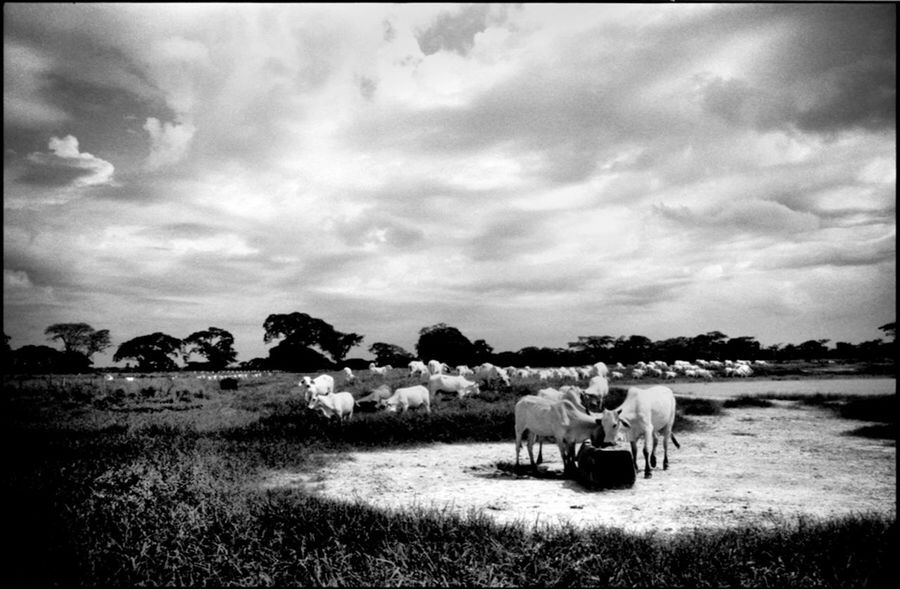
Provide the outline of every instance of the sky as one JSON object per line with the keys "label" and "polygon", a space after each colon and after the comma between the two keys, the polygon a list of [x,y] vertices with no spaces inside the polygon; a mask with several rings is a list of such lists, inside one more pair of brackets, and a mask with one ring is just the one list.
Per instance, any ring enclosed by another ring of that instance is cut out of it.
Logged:
{"label": "sky", "polygon": [[371,358],[368,347],[379,341],[414,351],[420,329],[443,322],[504,352],[528,346],[562,347],[586,335],[645,336],[655,341],[720,331],[730,338],[748,336],[767,346],[819,339],[857,343],[884,337],[879,327],[896,319],[896,7],[891,4],[195,4],[5,4],[4,11],[3,329],[12,346],[53,345],[43,333],[50,324],[82,322],[110,331],[113,347],[93,359],[107,367],[119,343],[158,331],[180,338],[214,326],[233,333],[239,362],[268,355],[262,324],[271,313],[305,313],[365,338],[348,356]]}

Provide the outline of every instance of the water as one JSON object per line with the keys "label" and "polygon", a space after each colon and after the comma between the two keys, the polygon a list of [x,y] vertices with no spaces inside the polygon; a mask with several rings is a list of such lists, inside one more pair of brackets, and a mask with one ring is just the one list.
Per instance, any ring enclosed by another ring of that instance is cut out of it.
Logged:
{"label": "water", "polygon": [[[678,395],[695,397],[724,398],[771,393],[794,394],[809,394],[880,395],[896,393],[896,378],[845,378],[778,380],[735,380],[707,382],[661,383],[669,387]],[[639,382],[636,386],[647,387]]]}

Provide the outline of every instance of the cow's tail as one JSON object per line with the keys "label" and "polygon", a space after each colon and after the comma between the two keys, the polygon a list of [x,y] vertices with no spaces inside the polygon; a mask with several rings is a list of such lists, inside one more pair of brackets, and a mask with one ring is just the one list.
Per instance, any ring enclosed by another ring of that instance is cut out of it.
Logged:
{"label": "cow's tail", "polygon": [[680,449],[680,445],[673,433],[670,433],[670,437],[675,447]]}

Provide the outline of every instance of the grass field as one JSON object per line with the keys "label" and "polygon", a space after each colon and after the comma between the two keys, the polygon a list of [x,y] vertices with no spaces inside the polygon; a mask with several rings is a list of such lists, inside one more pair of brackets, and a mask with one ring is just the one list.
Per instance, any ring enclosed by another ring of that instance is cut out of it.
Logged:
{"label": "grass field", "polygon": [[[500,526],[478,513],[464,519],[453,514],[421,510],[392,516],[364,506],[338,503],[290,489],[261,491],[254,483],[268,468],[315,471],[318,451],[432,442],[512,440],[512,408],[519,395],[531,391],[533,384],[488,392],[482,399],[440,400],[431,414],[358,413],[349,424],[329,423],[307,413],[296,397],[296,377],[276,374],[241,381],[237,390],[221,390],[217,381],[161,377],[109,382],[86,377],[5,380],[2,423],[7,436],[7,554],[12,585],[502,585],[701,586],[882,586],[895,577],[896,520],[864,515],[826,521],[789,520],[779,529],[748,528],[670,536],[630,535],[615,529],[529,531],[521,526]],[[895,436],[896,398],[848,399],[833,397],[809,400],[832,408],[844,418],[883,422],[887,430],[862,435]],[[694,399],[680,402],[676,432],[691,428],[691,415],[713,415],[729,409],[727,403]],[[348,389],[356,394],[380,382],[370,376]],[[612,389],[609,402],[614,405],[625,389]],[[407,384],[404,376],[390,378],[391,385]]]}

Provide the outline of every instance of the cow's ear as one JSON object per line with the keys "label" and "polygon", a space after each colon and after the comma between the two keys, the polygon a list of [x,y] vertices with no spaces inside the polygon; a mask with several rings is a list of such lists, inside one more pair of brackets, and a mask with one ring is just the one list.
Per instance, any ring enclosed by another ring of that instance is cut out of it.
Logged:
{"label": "cow's ear", "polygon": [[628,428],[630,428],[630,426],[629,422],[625,419],[620,417],[620,420],[619,420],[623,427]]}
{"label": "cow's ear", "polygon": [[623,409],[621,408],[617,410],[616,409],[616,414],[619,415],[622,413]]}

